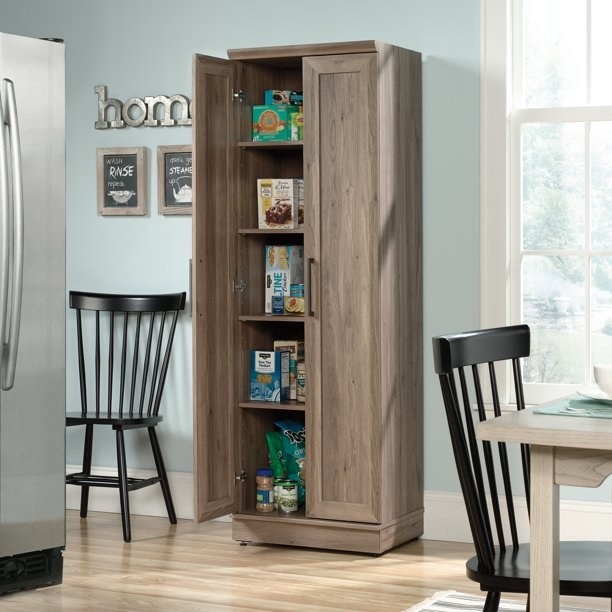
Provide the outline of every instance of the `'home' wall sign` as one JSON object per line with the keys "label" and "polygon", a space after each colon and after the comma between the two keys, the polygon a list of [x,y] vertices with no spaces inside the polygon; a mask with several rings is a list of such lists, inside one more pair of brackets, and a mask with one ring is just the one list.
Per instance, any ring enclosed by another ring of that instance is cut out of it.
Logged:
{"label": "'home' wall sign", "polygon": [[[98,95],[98,118],[95,124],[95,129],[123,128],[127,125],[133,127],[145,126],[149,127],[187,125],[192,125],[191,104],[186,96],[180,95],[167,96],[163,95],[153,96],[148,96],[143,99],[132,97],[124,103],[114,98],[107,98],[107,86],[98,85],[93,89]],[[161,104],[163,108],[163,118],[156,118],[156,110]],[[115,112],[112,120],[107,120],[107,113],[111,109]]]}

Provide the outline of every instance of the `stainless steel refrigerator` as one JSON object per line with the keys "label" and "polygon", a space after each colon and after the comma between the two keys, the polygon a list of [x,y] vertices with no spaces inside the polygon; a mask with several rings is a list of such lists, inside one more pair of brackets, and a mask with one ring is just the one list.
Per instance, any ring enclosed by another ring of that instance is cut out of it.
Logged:
{"label": "stainless steel refrigerator", "polygon": [[0,431],[0,593],[62,582],[62,552],[65,545],[65,329],[66,311],[65,268],[65,75],[64,46],[61,41],[41,40],[0,33]]}

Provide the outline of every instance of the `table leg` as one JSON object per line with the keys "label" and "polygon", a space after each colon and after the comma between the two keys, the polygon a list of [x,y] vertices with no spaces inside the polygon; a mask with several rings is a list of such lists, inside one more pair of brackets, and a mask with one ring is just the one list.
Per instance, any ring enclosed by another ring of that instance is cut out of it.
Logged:
{"label": "table leg", "polygon": [[530,521],[531,543],[530,570],[530,609],[539,612],[559,612],[559,486],[555,484],[554,463],[554,447],[531,445],[531,514]]}

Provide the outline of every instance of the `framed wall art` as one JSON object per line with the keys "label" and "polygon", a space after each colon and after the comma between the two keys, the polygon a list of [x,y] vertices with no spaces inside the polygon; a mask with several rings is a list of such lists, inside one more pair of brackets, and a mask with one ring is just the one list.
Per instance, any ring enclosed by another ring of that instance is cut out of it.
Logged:
{"label": "framed wall art", "polygon": [[146,149],[142,147],[124,147],[120,148],[97,148],[97,207],[99,215],[147,215],[146,172]]}
{"label": "framed wall art", "polygon": [[192,145],[172,145],[170,146],[157,146],[158,199],[158,209],[160,214],[169,215],[191,214],[192,208]]}

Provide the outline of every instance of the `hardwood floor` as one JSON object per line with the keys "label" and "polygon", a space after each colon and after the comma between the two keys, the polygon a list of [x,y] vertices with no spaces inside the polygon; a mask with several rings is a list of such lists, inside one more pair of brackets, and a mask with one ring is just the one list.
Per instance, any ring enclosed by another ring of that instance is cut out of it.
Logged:
{"label": "hardwood floor", "polygon": [[[0,596],[0,610],[39,612],[50,610],[135,612],[140,610],[171,612],[196,611],[316,611],[349,610],[401,611],[439,591],[451,589],[477,594],[478,588],[465,577],[464,560],[472,554],[472,546],[465,544],[420,540],[399,547],[379,557],[289,547],[254,545],[243,546],[231,539],[231,525],[227,522],[213,521],[199,525],[183,520],[173,527],[164,518],[132,516],[133,542],[123,543],[119,514],[93,513],[83,521],[76,511],[67,511],[67,544],[64,556],[64,583],[58,586]],[[597,606],[597,600],[577,600],[571,603]]]}

